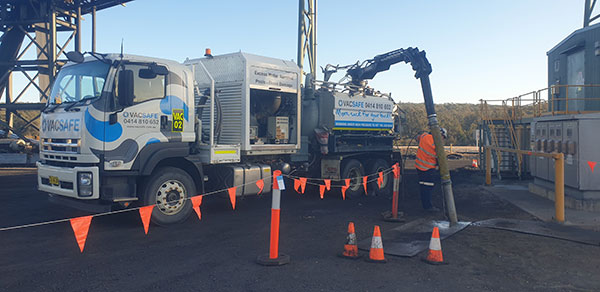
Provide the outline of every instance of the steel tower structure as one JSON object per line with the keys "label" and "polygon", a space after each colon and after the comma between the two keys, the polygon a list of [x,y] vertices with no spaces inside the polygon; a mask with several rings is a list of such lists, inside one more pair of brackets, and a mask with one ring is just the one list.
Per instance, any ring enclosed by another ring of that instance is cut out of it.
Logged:
{"label": "steel tower structure", "polygon": [[297,63],[301,70],[301,72],[304,72],[304,62],[307,55],[308,57],[308,63],[313,80],[316,78],[316,48],[317,44],[316,40],[317,16],[316,12],[317,6],[317,0],[299,0],[298,32],[298,38]]}
{"label": "steel tower structure", "polygon": [[600,14],[592,15],[596,2],[596,0],[585,0],[584,9],[584,22],[583,27],[587,27],[591,24],[590,23],[600,18]]}
{"label": "steel tower structure", "polygon": [[[92,44],[92,52],[96,49],[96,11],[125,3],[132,0],[0,0],[0,55],[0,108],[5,109],[5,114],[0,117],[0,128],[5,128],[7,134],[12,131],[21,136],[25,129],[29,127],[39,130],[35,123],[39,119],[39,114],[32,119],[25,118],[17,111],[24,110],[39,110],[43,107],[49,93],[49,88],[53,81],[57,71],[66,61],[64,54],[68,51],[73,50],[81,52],[81,21],[83,15],[91,14],[92,22],[91,40]],[[19,101],[26,91],[32,87],[39,93],[39,103],[20,103]],[[14,74],[22,74],[28,82],[22,88],[14,88],[12,80]],[[16,130],[12,121],[15,117],[24,121],[24,125]],[[36,49],[35,59],[27,59],[27,52],[31,49]],[[60,41],[58,36],[63,36],[64,41]]]}

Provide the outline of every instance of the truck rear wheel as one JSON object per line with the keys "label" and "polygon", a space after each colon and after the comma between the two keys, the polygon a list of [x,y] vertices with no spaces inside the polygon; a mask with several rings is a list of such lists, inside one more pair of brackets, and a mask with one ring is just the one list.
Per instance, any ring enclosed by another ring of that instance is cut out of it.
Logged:
{"label": "truck rear wheel", "polygon": [[158,225],[168,225],[182,222],[188,218],[192,211],[192,205],[190,197],[196,195],[195,185],[192,178],[184,171],[180,169],[172,167],[163,167],[155,170],[147,181],[146,187],[143,196],[143,201],[144,205],[155,205],[151,217],[151,221]]}
{"label": "truck rear wheel", "polygon": [[[388,169],[390,166],[385,160],[381,159],[377,159],[369,163],[367,168],[368,174],[376,174],[372,178],[373,182],[370,183],[369,187],[375,194],[382,195],[388,195],[391,193],[393,182],[393,173],[390,171]],[[383,179],[383,184],[382,182],[381,188],[378,186],[376,178],[378,177],[378,172],[384,172]],[[386,170],[390,172],[385,172]]]}
{"label": "truck rear wheel", "polygon": [[364,171],[363,165],[358,160],[354,159],[344,159],[342,162],[342,166],[341,177],[345,179],[346,178],[350,178],[350,185],[346,192],[346,196],[350,198],[356,198],[364,193],[363,181]]}

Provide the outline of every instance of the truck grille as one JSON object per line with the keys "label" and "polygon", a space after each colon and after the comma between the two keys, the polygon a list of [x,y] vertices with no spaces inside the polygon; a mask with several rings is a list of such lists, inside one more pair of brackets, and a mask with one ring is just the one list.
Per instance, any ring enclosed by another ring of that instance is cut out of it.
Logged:
{"label": "truck grille", "polygon": [[80,139],[67,139],[45,138],[41,138],[41,157],[43,160],[68,161],[72,162],[77,161],[77,156],[80,152]]}
{"label": "truck grille", "polygon": [[80,149],[80,139],[62,139],[46,138],[42,138],[42,150],[52,152],[68,154],[78,154]]}

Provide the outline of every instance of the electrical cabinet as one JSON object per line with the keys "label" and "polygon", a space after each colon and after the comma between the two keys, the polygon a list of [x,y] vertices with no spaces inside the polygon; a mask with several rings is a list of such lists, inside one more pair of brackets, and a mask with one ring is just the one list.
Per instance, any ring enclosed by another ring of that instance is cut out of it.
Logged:
{"label": "electrical cabinet", "polygon": [[[539,152],[552,153],[564,153],[564,168],[565,186],[577,190],[581,194],[589,193],[600,198],[600,169],[593,170],[589,164],[600,163],[600,135],[598,129],[600,129],[600,114],[581,114],[577,115],[568,115],[541,117],[532,121],[532,149]],[[534,177],[538,179],[554,182],[555,176],[554,160],[550,158],[538,157],[531,157],[536,162],[531,172]]]}

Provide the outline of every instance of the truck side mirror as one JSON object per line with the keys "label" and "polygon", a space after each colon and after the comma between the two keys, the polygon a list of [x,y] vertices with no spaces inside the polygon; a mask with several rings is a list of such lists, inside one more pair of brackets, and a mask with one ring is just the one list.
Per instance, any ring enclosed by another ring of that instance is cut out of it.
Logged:
{"label": "truck side mirror", "polygon": [[133,105],[134,95],[134,75],[132,70],[123,70],[119,73],[118,88],[118,101],[119,105],[123,107],[127,107]]}

